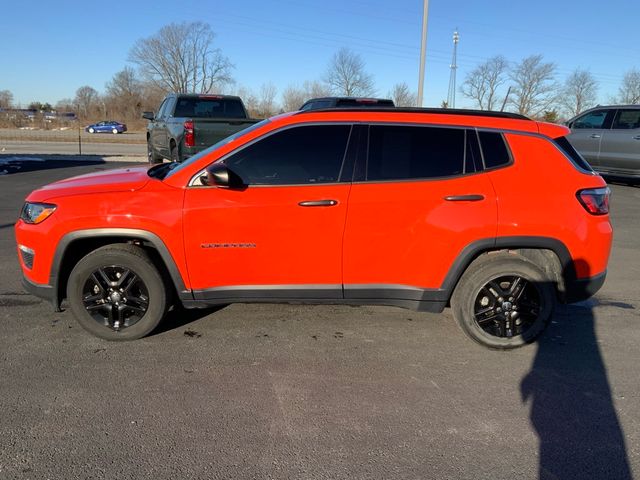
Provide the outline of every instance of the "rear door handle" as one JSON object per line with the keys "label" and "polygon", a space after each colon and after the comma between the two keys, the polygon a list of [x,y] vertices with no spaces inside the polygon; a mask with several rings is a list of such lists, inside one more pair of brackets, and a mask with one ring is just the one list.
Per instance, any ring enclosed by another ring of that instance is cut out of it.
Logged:
{"label": "rear door handle", "polygon": [[472,201],[470,202],[481,201],[485,199],[484,195],[478,194],[471,194],[469,195],[453,195],[444,197],[444,200],[449,201]]}
{"label": "rear door handle", "polygon": [[602,136],[598,134],[593,134],[589,136],[591,137],[589,138],[598,139]]}
{"label": "rear door handle", "polygon": [[338,203],[338,201],[329,199],[324,199],[326,200],[314,200],[302,201],[297,205],[304,207],[317,207],[336,206]]}

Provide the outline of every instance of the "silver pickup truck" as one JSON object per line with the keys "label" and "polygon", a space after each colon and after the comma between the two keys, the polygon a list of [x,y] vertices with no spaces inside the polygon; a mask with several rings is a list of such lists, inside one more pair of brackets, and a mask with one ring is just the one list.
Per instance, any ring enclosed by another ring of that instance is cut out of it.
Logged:
{"label": "silver pickup truck", "polygon": [[147,149],[149,162],[153,164],[160,163],[165,159],[180,162],[225,138],[259,121],[248,117],[247,112],[241,99],[236,96],[201,94],[169,94],[161,104],[156,114],[152,112],[144,112],[142,117],[150,121],[147,127]]}

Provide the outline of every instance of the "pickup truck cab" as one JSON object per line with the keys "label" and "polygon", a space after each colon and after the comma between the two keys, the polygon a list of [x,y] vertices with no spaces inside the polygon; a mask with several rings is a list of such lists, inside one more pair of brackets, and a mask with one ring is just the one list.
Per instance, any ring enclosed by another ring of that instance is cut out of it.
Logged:
{"label": "pickup truck cab", "polygon": [[162,163],[163,159],[180,162],[231,135],[258,121],[249,118],[241,98],[235,96],[200,94],[170,94],[164,100],[155,115],[151,112],[144,112],[143,117],[149,121],[147,129],[147,145],[148,159],[151,164]]}

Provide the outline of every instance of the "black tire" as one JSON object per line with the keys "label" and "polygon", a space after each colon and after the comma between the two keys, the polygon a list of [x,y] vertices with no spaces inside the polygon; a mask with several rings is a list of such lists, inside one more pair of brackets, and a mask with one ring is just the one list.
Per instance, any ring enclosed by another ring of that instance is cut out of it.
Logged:
{"label": "black tire", "polygon": [[168,306],[168,288],[161,275],[150,258],[142,248],[126,244],[116,244],[98,248],[81,259],[73,269],[68,280],[67,297],[71,310],[79,324],[86,330],[100,338],[118,341],[138,339],[145,336],[155,329],[164,316]]}
{"label": "black tire", "polygon": [[466,335],[483,346],[496,349],[512,349],[534,341],[545,329],[556,305],[556,289],[554,283],[546,277],[543,270],[522,256],[513,253],[501,252],[482,255],[471,264],[461,278],[451,298],[451,306],[455,320]]}
{"label": "black tire", "polygon": [[153,165],[162,163],[163,161],[163,157],[155,154],[148,140],[147,145],[147,151],[148,159],[149,163]]}
{"label": "black tire", "polygon": [[171,147],[170,157],[172,162],[180,162],[179,150],[177,146],[174,144],[172,144]]}

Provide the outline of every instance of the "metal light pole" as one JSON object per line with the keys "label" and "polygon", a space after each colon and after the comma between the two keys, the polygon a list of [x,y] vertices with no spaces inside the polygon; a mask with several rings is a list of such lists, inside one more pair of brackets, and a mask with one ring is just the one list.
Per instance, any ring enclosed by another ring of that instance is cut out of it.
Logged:
{"label": "metal light pole", "polygon": [[427,30],[428,8],[428,0],[424,0],[422,32],[420,61],[419,74],[418,97],[417,99],[418,107],[423,107],[423,94],[424,76],[425,62],[426,50]]}

